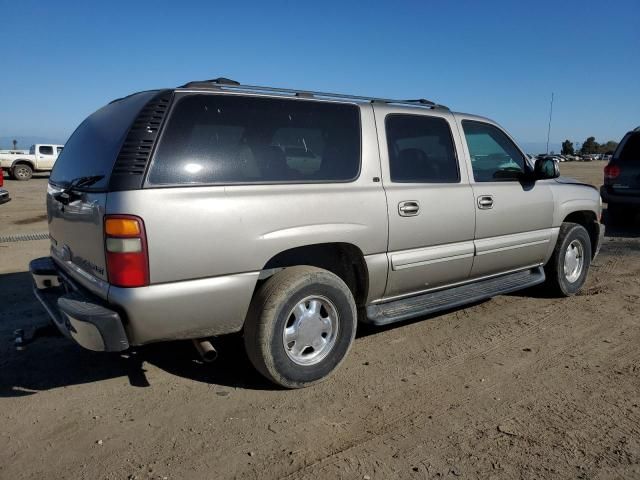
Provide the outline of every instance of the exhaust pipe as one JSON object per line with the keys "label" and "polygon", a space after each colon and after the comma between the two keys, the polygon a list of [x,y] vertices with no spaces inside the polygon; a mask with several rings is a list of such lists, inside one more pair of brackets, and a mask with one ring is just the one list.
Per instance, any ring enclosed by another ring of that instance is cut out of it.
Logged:
{"label": "exhaust pipe", "polygon": [[209,340],[205,339],[192,339],[193,343],[196,350],[200,356],[202,360],[206,363],[210,363],[216,360],[218,356],[218,352],[217,351]]}

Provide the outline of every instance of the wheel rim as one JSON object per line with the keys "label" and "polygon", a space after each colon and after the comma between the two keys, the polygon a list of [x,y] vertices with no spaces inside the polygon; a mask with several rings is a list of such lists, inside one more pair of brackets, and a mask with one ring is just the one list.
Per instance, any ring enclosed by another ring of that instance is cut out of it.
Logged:
{"label": "wheel rim", "polygon": [[23,167],[17,167],[14,171],[16,177],[21,178],[26,178],[29,176],[28,173],[27,169]]}
{"label": "wheel rim", "polygon": [[295,363],[301,365],[313,365],[318,363],[326,357],[335,345],[339,326],[339,318],[336,307],[329,299],[319,296],[309,296],[298,302],[289,314],[283,332],[283,342],[287,356]]}
{"label": "wheel rim", "polygon": [[564,264],[564,272],[566,280],[571,283],[577,281],[581,274],[584,266],[584,249],[582,243],[577,240],[573,240],[568,246],[565,253]]}

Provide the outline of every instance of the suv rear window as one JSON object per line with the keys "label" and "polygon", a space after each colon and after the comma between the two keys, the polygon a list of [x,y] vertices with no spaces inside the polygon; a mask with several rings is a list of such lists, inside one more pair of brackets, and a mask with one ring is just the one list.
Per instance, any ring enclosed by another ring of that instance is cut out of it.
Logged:
{"label": "suv rear window", "polygon": [[619,149],[614,156],[614,159],[621,161],[630,162],[640,162],[640,132],[628,133],[628,137],[622,141]]}
{"label": "suv rear window", "polygon": [[174,107],[155,154],[147,181],[151,185],[260,183],[344,182],[353,180],[358,176],[360,167],[360,120],[358,107],[354,105],[313,101],[218,95],[195,94],[181,98]]}
{"label": "suv rear window", "polygon": [[140,111],[158,91],[148,91],[129,96],[109,104],[95,112],[82,122],[68,140],[54,165],[50,178],[51,183],[64,187],[74,179],[84,176],[102,175],[105,177],[86,189],[95,190],[105,189],[108,185],[110,176],[117,156],[130,127]]}

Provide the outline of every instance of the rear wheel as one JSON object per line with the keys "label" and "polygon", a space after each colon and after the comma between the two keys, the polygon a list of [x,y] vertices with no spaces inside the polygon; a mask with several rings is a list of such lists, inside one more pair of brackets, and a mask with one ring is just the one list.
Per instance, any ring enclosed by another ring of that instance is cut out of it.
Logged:
{"label": "rear wheel", "polygon": [[561,225],[556,247],[551,258],[545,267],[546,285],[551,293],[561,296],[571,296],[578,292],[585,283],[591,260],[591,241],[587,231],[582,225],[566,222]]}
{"label": "rear wheel", "polygon": [[15,180],[24,181],[28,180],[32,178],[33,172],[32,168],[27,164],[17,164],[12,169],[12,176]]}
{"label": "rear wheel", "polygon": [[287,388],[302,388],[321,381],[331,374],[343,361],[355,337],[357,318],[355,302],[351,291],[339,277],[329,271],[309,266],[296,266],[282,270],[267,280],[257,291],[251,304],[245,325],[244,337],[247,353],[252,363],[259,372],[273,382]]}

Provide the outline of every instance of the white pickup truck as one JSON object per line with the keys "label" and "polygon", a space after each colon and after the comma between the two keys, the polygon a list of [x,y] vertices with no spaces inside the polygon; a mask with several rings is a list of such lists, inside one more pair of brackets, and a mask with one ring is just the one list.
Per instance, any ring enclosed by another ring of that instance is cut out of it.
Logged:
{"label": "white pickup truck", "polygon": [[51,171],[55,162],[65,146],[54,144],[36,144],[31,146],[28,154],[16,151],[0,152],[0,167],[10,175],[14,179],[23,181],[31,178],[34,172],[42,172]]}

